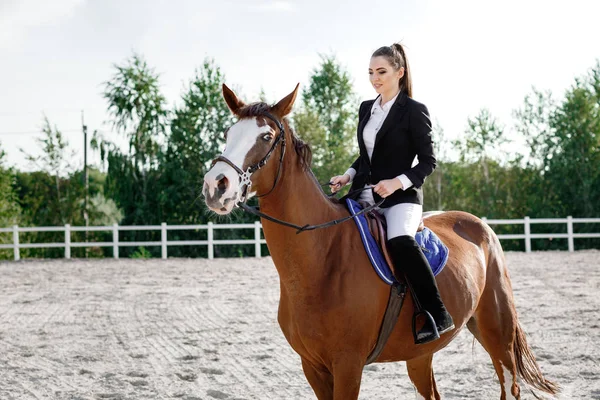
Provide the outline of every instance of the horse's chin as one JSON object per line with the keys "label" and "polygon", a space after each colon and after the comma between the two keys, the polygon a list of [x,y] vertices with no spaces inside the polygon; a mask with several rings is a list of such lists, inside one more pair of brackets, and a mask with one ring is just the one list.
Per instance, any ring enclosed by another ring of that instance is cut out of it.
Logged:
{"label": "horse's chin", "polygon": [[233,206],[229,206],[231,207],[223,207],[219,209],[215,208],[209,207],[209,209],[217,214],[222,215],[228,215],[233,210]]}

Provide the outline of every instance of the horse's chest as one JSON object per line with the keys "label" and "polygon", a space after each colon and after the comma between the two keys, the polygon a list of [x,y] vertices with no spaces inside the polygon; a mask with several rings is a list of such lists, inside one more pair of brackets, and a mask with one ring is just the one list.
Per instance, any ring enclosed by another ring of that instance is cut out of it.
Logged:
{"label": "horse's chest", "polygon": [[301,308],[295,307],[291,309],[285,306],[283,299],[280,304],[278,320],[281,329],[291,347],[301,356],[307,358],[320,354],[328,348],[327,339],[331,337],[328,333],[327,325],[323,321],[321,315],[310,307]]}

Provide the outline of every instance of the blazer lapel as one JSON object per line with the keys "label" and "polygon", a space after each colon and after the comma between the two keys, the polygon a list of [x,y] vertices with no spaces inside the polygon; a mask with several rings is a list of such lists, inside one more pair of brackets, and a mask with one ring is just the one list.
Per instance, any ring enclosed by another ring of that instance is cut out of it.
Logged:
{"label": "blazer lapel", "polygon": [[407,97],[406,93],[401,92],[396,99],[389,112],[380,129],[376,135],[373,154],[375,153],[375,149],[382,138],[391,128],[393,126],[398,123],[407,111],[406,103]]}
{"label": "blazer lapel", "polygon": [[368,111],[364,117],[360,122],[358,128],[358,141],[359,147],[361,154],[364,154],[366,160],[370,163],[369,157],[367,155],[366,146],[365,148],[363,137],[363,131],[371,115],[371,108],[375,100],[371,100],[367,106]]}

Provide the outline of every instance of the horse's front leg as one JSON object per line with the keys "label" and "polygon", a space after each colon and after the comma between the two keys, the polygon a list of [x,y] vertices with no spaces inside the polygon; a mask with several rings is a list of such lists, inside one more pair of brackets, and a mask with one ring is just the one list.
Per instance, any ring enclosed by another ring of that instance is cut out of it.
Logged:
{"label": "horse's front leg", "polygon": [[361,384],[362,373],[364,364],[364,360],[360,361],[352,360],[343,360],[335,364],[333,368],[334,384],[334,400],[357,400],[358,398]]}
{"label": "horse's front leg", "polygon": [[334,400],[333,387],[334,389],[333,380],[333,375],[324,367],[321,368],[313,366],[310,362],[303,358],[302,359],[302,365],[304,373],[309,383],[316,395],[318,400]]}

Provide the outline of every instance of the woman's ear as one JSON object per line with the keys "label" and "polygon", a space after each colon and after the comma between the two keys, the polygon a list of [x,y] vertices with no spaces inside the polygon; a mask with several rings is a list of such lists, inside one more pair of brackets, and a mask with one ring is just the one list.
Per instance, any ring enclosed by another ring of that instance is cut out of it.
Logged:
{"label": "woman's ear", "polygon": [[404,76],[405,70],[405,68],[403,67],[401,67],[398,72],[399,74],[398,78],[400,79]]}

